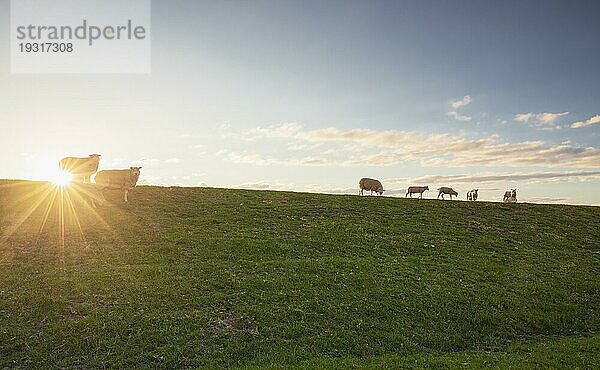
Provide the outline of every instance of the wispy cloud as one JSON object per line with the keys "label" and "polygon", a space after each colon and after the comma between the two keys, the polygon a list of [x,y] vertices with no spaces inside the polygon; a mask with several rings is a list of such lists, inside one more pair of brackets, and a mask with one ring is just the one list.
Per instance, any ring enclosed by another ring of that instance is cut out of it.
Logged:
{"label": "wispy cloud", "polygon": [[323,166],[329,164],[329,161],[325,160],[327,159],[320,158],[316,158],[308,157],[302,159],[301,162],[303,165],[314,166]]}
{"label": "wispy cloud", "polygon": [[555,124],[560,118],[565,116],[569,114],[569,112],[553,113],[548,112],[540,113],[536,113],[528,112],[530,113],[525,113],[515,114],[514,121],[533,124],[536,127],[543,129],[560,129],[561,127]]}
{"label": "wispy cloud", "polygon": [[292,190],[295,186],[294,184],[277,181],[272,182],[266,181],[257,181],[255,182],[248,182],[232,186],[232,188],[242,189],[261,190]]}
{"label": "wispy cloud", "polygon": [[514,118],[515,121],[522,122],[527,122],[532,119],[535,115],[532,113],[522,113],[520,114],[516,114]]}
{"label": "wispy cloud", "polygon": [[570,125],[571,128],[581,128],[593,125],[594,124],[600,123],[600,115],[596,115],[584,121],[579,121],[575,122]]}
{"label": "wispy cloud", "polygon": [[569,203],[570,199],[566,198],[545,197],[529,197],[525,199],[525,201],[533,203],[545,203],[562,204]]}
{"label": "wispy cloud", "polygon": [[284,166],[322,166],[330,164],[328,160],[323,158],[312,157],[292,158],[288,159],[282,158],[276,158],[272,156],[253,153],[238,153],[238,152],[222,150],[217,153],[219,157],[224,158],[234,163],[251,164],[259,166],[281,165]]}
{"label": "wispy cloud", "polygon": [[161,162],[161,160],[157,158],[141,158],[132,162],[133,165],[139,165],[149,167],[149,166],[153,166],[156,164]]}
{"label": "wispy cloud", "polygon": [[321,146],[321,143],[309,143],[311,144],[303,143],[292,142],[287,144],[287,150],[292,151],[312,151],[316,149],[320,146]]}
{"label": "wispy cloud", "polygon": [[[359,166],[387,166],[417,161],[424,167],[466,167],[473,166],[522,167],[533,166],[551,168],[561,167],[600,168],[600,149],[593,147],[579,147],[566,143],[558,145],[551,145],[541,141],[527,141],[514,143],[502,142],[494,135],[477,139],[471,139],[464,136],[444,134],[426,134],[417,132],[393,130],[379,131],[368,129],[346,129],[328,128],[313,130],[306,130],[301,127],[296,127],[292,130],[281,130],[274,126],[256,130],[257,138],[273,138],[272,129],[278,139],[298,143],[318,143],[342,145],[330,156],[324,156],[318,161],[308,158],[284,160],[288,164]],[[230,160],[267,164],[273,164],[283,161],[274,157],[266,158],[250,154],[251,158],[230,154]]]}
{"label": "wispy cloud", "polygon": [[472,117],[466,115],[462,115],[455,111],[451,111],[447,113],[447,115],[459,121],[463,121],[467,122],[472,120]]}
{"label": "wispy cloud", "polygon": [[550,172],[509,173],[494,173],[472,174],[444,175],[430,175],[413,178],[389,178],[384,180],[384,182],[406,184],[434,184],[447,183],[458,184],[481,183],[491,183],[511,181],[537,182],[574,181],[579,181],[600,180],[600,171],[558,171]]}
{"label": "wispy cloud", "polygon": [[[183,160],[179,158],[173,157],[174,158],[169,158],[164,160],[156,158],[141,158],[136,160],[132,162],[133,165],[137,165],[141,166],[150,167],[158,166],[162,164],[169,164],[169,165],[182,163],[184,161]],[[123,159],[120,164],[124,163]]]}
{"label": "wispy cloud", "polygon": [[251,139],[253,136],[260,137],[269,137],[276,138],[289,137],[295,134],[301,130],[302,126],[296,123],[282,123],[284,124],[272,125],[265,127],[258,127],[253,129],[248,132]]}
{"label": "wispy cloud", "polygon": [[313,184],[311,185],[307,185],[304,189],[308,192],[314,193],[337,194],[358,194],[358,185],[355,187],[336,187],[332,185],[322,184]]}
{"label": "wispy cloud", "polygon": [[536,116],[537,120],[541,123],[552,123],[556,121],[562,117],[567,115],[570,113],[568,112],[563,112],[561,113],[541,113]]}
{"label": "wispy cloud", "polygon": [[454,109],[447,113],[447,115],[458,121],[467,122],[471,121],[472,117],[470,116],[458,113],[457,110],[458,109],[467,105],[471,103],[472,99],[469,95],[465,95],[463,98],[458,100],[452,101],[451,106]]}
{"label": "wispy cloud", "polygon": [[452,108],[457,109],[467,105],[471,103],[472,102],[472,98],[468,95],[466,95],[461,99],[459,99],[454,101],[453,100],[451,104]]}

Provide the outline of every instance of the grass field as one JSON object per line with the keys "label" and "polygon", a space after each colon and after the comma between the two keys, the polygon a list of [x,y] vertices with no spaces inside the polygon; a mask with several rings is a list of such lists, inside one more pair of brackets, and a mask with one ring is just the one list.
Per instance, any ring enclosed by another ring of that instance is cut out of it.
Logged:
{"label": "grass field", "polygon": [[78,201],[64,207],[64,223],[59,216],[60,193],[53,207],[47,208],[53,189],[45,183],[2,181],[0,189],[0,367],[300,367],[369,367],[508,367],[599,368],[600,362],[600,207],[421,200],[203,188],[138,187],[130,193],[130,203],[122,204],[117,191],[108,194],[109,205],[94,211]]}

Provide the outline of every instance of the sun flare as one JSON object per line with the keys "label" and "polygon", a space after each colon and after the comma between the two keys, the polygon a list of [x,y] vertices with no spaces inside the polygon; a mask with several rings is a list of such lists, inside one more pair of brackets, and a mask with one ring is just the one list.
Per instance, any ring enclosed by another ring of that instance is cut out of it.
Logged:
{"label": "sun flare", "polygon": [[50,180],[53,185],[60,187],[64,187],[69,185],[72,179],[72,175],[69,173],[64,171],[60,171],[58,172],[52,176]]}

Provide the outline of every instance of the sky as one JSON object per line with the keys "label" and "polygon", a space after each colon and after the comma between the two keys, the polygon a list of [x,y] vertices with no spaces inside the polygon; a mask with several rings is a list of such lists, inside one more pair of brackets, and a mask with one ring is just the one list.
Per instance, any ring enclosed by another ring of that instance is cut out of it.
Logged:
{"label": "sky", "polygon": [[101,169],[142,166],[140,184],[225,187],[357,194],[359,177],[380,178],[388,196],[403,196],[409,185],[430,185],[425,197],[436,197],[435,187],[452,186],[463,200],[468,189],[480,188],[480,199],[500,201],[505,190],[517,187],[519,201],[600,205],[600,47],[600,1],[152,1],[151,48],[151,74],[10,74],[9,0],[0,1],[0,178],[46,179],[53,172],[62,156],[85,156],[92,153],[102,153]]}

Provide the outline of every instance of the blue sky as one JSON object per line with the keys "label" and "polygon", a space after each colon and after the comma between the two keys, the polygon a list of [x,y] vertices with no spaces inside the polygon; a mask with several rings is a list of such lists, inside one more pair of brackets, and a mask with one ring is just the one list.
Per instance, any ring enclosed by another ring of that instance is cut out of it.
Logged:
{"label": "blue sky", "polygon": [[600,3],[592,1],[326,1],[256,1],[250,2],[152,1],[152,73],[148,75],[10,75],[9,54],[9,0],[0,0],[0,48],[8,52],[0,53],[0,153],[5,160],[0,170],[0,178],[43,178],[62,155],[103,154],[103,169],[142,164],[142,181],[154,184],[228,186],[332,192],[355,192],[360,176],[380,177],[391,195],[399,195],[408,185],[453,186],[461,193],[476,186],[482,189],[482,199],[497,200],[506,188],[518,186],[523,201],[600,204],[600,117],[600,75],[599,71]]}

